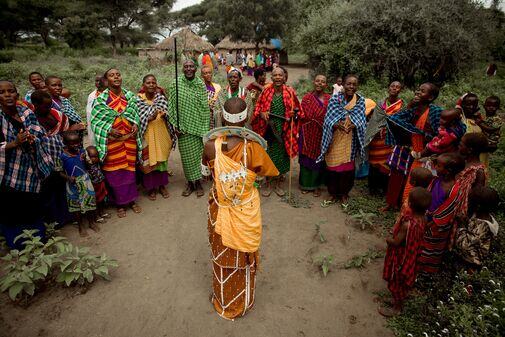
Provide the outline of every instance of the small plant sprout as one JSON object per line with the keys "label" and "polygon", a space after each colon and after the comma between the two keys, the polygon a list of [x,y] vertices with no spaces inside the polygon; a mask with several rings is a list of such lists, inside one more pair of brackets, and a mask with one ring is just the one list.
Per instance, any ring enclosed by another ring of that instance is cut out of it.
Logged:
{"label": "small plant sprout", "polygon": [[331,266],[333,263],[334,258],[333,255],[325,256],[324,255],[319,257],[313,262],[321,269],[321,270],[325,278],[330,271],[331,269]]}
{"label": "small plant sprout", "polygon": [[316,224],[315,225],[315,231],[316,229],[315,237],[317,237],[320,242],[320,243],[324,243],[327,242],[327,241],[324,236],[321,230],[321,224],[325,223],[325,221],[323,221]]}
{"label": "small plant sprout", "polygon": [[352,220],[353,221],[358,224],[359,224],[361,229],[365,230],[367,226],[371,228],[374,224],[372,220],[378,216],[374,213],[365,213],[361,208],[358,213],[350,216]]}
{"label": "small plant sprout", "polygon": [[375,259],[379,258],[384,257],[384,253],[381,251],[374,250],[370,249],[366,253],[361,255],[357,255],[353,257],[344,264],[344,268],[347,269],[356,268],[360,269],[365,267],[368,263],[369,264]]}

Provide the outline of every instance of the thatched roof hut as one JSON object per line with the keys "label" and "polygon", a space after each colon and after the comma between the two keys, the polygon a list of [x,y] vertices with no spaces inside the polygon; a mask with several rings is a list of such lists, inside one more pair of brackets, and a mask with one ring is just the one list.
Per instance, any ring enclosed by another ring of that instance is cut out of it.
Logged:
{"label": "thatched roof hut", "polygon": [[[215,46],[218,50],[222,51],[239,50],[254,51],[256,46],[253,42],[246,42],[238,40],[239,41],[232,41],[229,35],[222,40]],[[259,46],[260,49],[267,49],[272,50],[276,49],[274,45],[261,43]]]}
{"label": "thatched roof hut", "polygon": [[200,52],[208,50],[215,50],[214,46],[209,42],[205,40],[200,36],[196,34],[189,28],[183,28],[183,29],[171,36],[165,39],[159,43],[154,46],[154,49],[161,50],[167,50],[172,51],[174,48],[174,39],[176,36],[178,45],[178,50],[185,52]]}

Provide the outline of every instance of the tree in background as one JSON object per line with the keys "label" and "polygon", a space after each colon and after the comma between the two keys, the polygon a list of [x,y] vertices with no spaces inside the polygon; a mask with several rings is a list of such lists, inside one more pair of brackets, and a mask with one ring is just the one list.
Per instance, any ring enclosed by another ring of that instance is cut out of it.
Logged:
{"label": "tree in background", "polygon": [[332,74],[355,72],[365,75],[385,76],[391,79],[400,79],[409,86],[413,86],[417,77],[438,82],[442,82],[456,75],[488,51],[491,26],[490,17],[480,4],[470,0],[449,0],[445,1],[431,0],[418,1],[404,0],[357,0],[350,2],[338,2],[316,9],[309,14],[307,20],[298,28],[295,41],[298,46],[303,46],[306,53],[318,64],[319,68]]}

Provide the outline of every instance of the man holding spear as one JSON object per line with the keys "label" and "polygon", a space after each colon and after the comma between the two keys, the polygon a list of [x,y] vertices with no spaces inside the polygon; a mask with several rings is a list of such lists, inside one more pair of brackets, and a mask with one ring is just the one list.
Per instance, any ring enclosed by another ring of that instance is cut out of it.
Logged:
{"label": "man holding spear", "polygon": [[200,180],[202,178],[201,171],[201,161],[203,150],[203,136],[209,131],[210,125],[210,110],[208,105],[206,88],[204,82],[199,78],[195,76],[196,68],[195,62],[190,59],[183,62],[183,71],[184,75],[176,78],[169,87],[169,121],[176,128],[176,132],[178,136],[178,145],[184,172],[187,182],[186,188],[181,195],[186,197],[196,191],[197,197],[203,196],[204,192]]}
{"label": "man holding spear", "polygon": [[291,161],[298,153],[298,119],[303,113],[300,108],[300,103],[293,88],[289,87],[285,84],[285,74],[283,68],[277,67],[272,72],[272,85],[266,87],[260,95],[257,102],[252,118],[251,123],[252,129],[266,139],[268,143],[268,153],[280,173],[280,176],[267,181],[266,187],[261,194],[264,196],[269,196],[273,190],[278,196],[284,196],[285,192],[282,186],[281,176],[289,171],[291,176],[292,165]]}

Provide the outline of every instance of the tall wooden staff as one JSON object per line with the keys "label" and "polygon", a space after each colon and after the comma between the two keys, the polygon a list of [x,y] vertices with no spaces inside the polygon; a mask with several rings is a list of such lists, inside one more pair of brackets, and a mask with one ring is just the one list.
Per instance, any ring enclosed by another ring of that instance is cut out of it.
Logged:
{"label": "tall wooden staff", "polygon": [[176,109],[177,125],[177,129],[180,133],[179,111],[179,97],[178,92],[179,94],[178,85],[178,65],[177,44],[177,39],[178,38],[174,37],[174,50],[175,58],[174,56],[175,66],[175,103]]}
{"label": "tall wooden staff", "polygon": [[290,123],[290,168],[288,180],[288,203],[291,203],[292,183],[292,178],[294,162],[294,157],[291,156],[293,151],[292,149],[293,145],[293,133],[294,121],[298,113],[298,109],[294,107],[292,118],[291,116]]}

